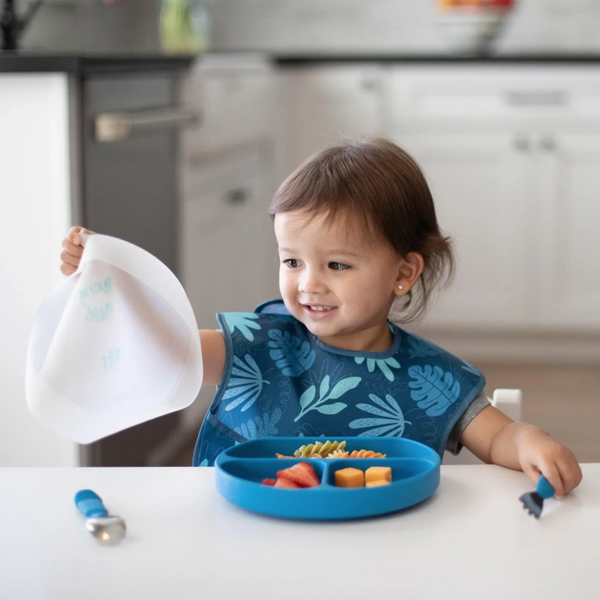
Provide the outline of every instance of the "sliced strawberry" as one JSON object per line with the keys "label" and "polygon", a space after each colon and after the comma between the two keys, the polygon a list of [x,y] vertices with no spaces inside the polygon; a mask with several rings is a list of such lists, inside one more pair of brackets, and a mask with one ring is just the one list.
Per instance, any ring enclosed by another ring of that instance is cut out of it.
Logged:
{"label": "sliced strawberry", "polygon": [[275,479],[271,479],[265,478],[262,482],[263,485],[271,486],[275,486],[276,482],[276,480]]}
{"label": "sliced strawberry", "polygon": [[292,481],[284,478],[277,478],[276,483],[275,482],[274,487],[279,488],[298,489],[301,487]]}
{"label": "sliced strawberry", "polygon": [[302,462],[285,469],[277,472],[278,479],[284,478],[295,483],[296,484],[301,487],[313,487],[319,485],[320,482],[317,474],[313,467],[308,462]]}

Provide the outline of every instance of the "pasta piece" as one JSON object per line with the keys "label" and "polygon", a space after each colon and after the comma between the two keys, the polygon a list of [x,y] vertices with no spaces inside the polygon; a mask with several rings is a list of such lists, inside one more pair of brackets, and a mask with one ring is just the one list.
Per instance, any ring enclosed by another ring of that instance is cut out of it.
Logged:
{"label": "pasta piece", "polygon": [[330,453],[339,449],[344,450],[346,443],[345,441],[340,442],[336,441],[332,442],[328,440],[325,443],[319,442],[302,446],[293,453],[296,458],[307,458],[312,456],[310,455],[318,455],[322,458],[327,457]]}
{"label": "pasta piece", "polygon": [[277,453],[276,452],[276,457],[279,458],[296,458],[293,456],[289,456]]}
{"label": "pasta piece", "polygon": [[387,454],[384,454],[368,450],[362,449],[358,451],[353,451],[349,454],[348,458],[385,458]]}
{"label": "pasta piece", "polygon": [[329,454],[328,454],[327,458],[347,458],[349,454],[349,452],[338,448],[338,449]]}

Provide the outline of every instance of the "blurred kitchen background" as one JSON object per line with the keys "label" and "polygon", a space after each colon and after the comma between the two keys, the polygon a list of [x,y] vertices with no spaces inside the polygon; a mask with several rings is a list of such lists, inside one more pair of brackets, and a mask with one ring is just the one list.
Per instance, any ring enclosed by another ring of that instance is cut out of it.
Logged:
{"label": "blurred kitchen background", "polygon": [[[543,428],[572,449],[582,463],[600,459],[600,0],[499,0],[492,6],[456,6],[452,0],[164,0],[45,0],[18,37],[19,50],[0,51],[0,189],[3,195],[0,228],[1,321],[0,370],[0,466],[151,465],[188,465],[202,417],[201,403],[88,446],[77,446],[48,431],[29,414],[23,393],[28,334],[39,304],[63,278],[58,269],[62,238],[74,223],[139,244],[164,261],[180,278],[192,302],[200,328],[216,328],[215,312],[253,309],[260,301],[278,296],[276,247],[266,209],[277,184],[310,153],[336,141],[374,134],[390,137],[414,155],[430,181],[442,226],[455,240],[459,267],[453,286],[443,292],[428,315],[414,329],[478,366],[486,375],[488,396],[498,387],[523,390],[522,418]],[[190,22],[174,22],[174,15],[183,9]],[[30,3],[14,2],[19,19]],[[205,385],[200,394],[207,401],[216,389]],[[4,32],[11,24],[4,6]]]}

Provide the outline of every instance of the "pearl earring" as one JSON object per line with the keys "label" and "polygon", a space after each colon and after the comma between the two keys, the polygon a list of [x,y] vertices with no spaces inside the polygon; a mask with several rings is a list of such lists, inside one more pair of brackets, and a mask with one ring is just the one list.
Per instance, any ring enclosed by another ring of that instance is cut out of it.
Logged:
{"label": "pearl earring", "polygon": [[402,290],[403,288],[402,284],[401,286],[400,284],[398,287],[399,290]]}

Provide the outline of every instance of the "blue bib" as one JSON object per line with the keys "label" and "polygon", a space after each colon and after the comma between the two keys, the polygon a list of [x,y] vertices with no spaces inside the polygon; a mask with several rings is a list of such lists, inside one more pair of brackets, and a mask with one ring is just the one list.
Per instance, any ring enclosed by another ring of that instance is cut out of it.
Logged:
{"label": "blue bib", "polygon": [[341,440],[349,436],[392,436],[409,438],[427,444],[442,456],[451,430],[464,411],[484,387],[486,379],[477,369],[423,338],[389,323],[393,338],[392,346],[384,352],[352,351],[333,347],[322,342],[288,312],[281,300],[262,303],[253,313],[223,313],[217,315],[226,342],[226,362],[223,377],[201,428],[193,458],[193,466],[211,466],[222,451],[240,442],[263,437],[296,436],[313,440],[320,437]]}

